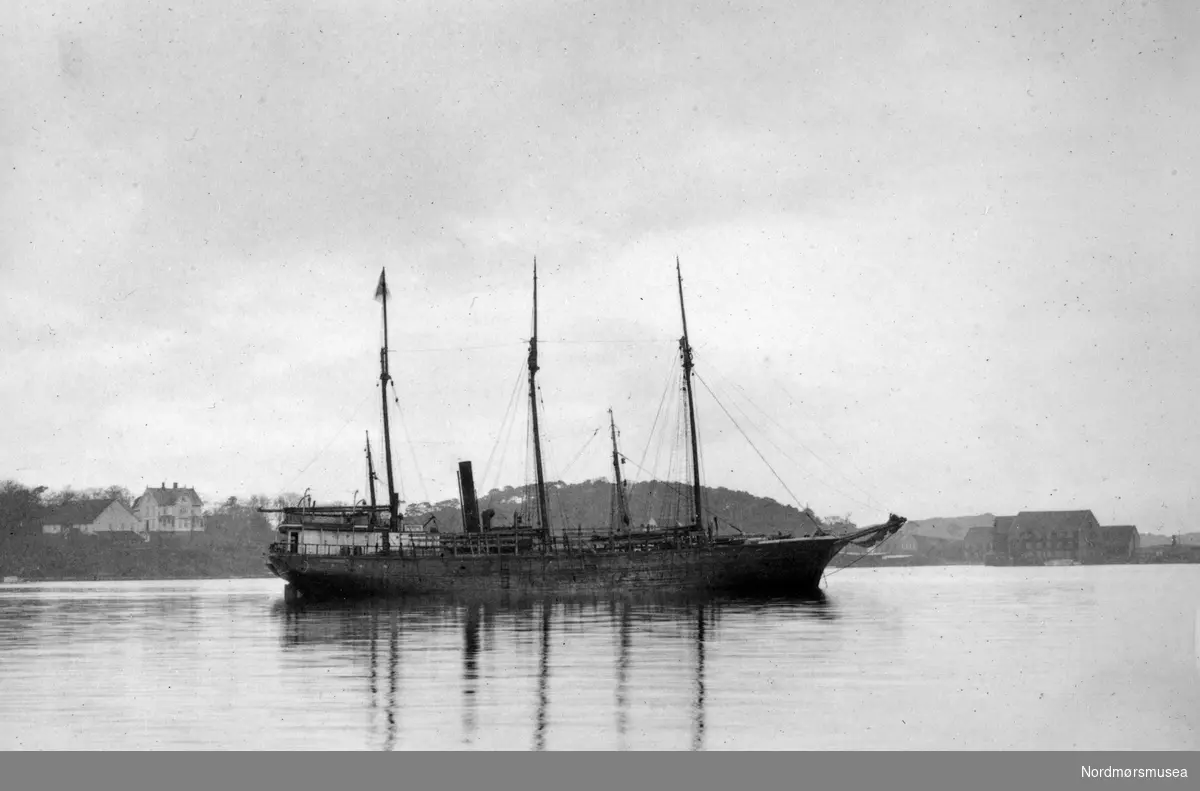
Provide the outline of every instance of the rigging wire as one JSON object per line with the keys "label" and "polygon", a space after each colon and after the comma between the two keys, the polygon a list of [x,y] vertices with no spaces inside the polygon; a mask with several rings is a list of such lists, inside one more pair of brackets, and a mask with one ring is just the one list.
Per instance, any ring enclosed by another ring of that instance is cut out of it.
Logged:
{"label": "rigging wire", "polygon": [[[681,405],[676,414],[675,431],[671,448],[670,465],[668,469],[668,480],[672,480],[678,470],[682,482],[688,481],[690,477],[691,458],[687,451],[689,441],[688,432],[688,418],[686,410],[682,408],[682,398]],[[673,501],[664,504],[664,517],[669,521],[679,523],[683,505],[681,496],[677,496]]]}
{"label": "rigging wire", "polygon": [[291,488],[295,483],[325,452],[341,434],[350,423],[357,417],[368,398],[373,397],[373,393],[367,393],[362,399],[351,411],[350,415],[338,430],[333,434],[329,440],[305,466],[296,473],[292,480],[283,487],[285,491]]}
{"label": "rigging wire", "polygon": [[622,453],[620,456],[622,463],[627,463],[637,468],[641,472],[645,473],[653,479],[654,474],[652,471],[642,467],[638,464],[630,459]]}
{"label": "rigging wire", "polygon": [[[394,479],[398,498],[398,503],[403,503],[408,502],[405,489],[403,474],[404,466],[392,458]],[[386,442],[382,451],[385,456],[385,463],[389,461],[386,457],[388,449],[388,445]],[[381,411],[378,416],[381,421],[381,431],[382,427],[383,416]],[[381,399],[381,410],[386,408]],[[399,406],[397,399],[397,407]],[[393,395],[395,396],[394,388]]]}
{"label": "rigging wire", "polygon": [[[641,490],[648,492],[642,497],[649,498],[652,492],[657,492],[656,487],[664,488],[669,492],[674,493],[678,499],[688,496],[684,483],[674,481],[657,479],[652,471],[643,468],[623,454],[619,454],[621,461],[637,468],[648,476],[647,480],[639,482],[626,478],[627,493],[626,502],[627,507],[632,513],[633,507],[632,502],[635,494]],[[642,511],[654,515],[653,502]],[[661,518],[664,514],[658,514]]]}
{"label": "rigging wire", "polygon": [[420,467],[414,444],[407,426],[406,420],[394,384],[394,380],[389,381],[393,394],[393,398],[404,435],[407,442],[404,443],[408,448],[421,490],[425,502],[429,502],[428,488]]}
{"label": "rigging wire", "polygon": [[[671,403],[666,396],[673,390],[678,391],[681,381],[681,373],[673,360],[669,366],[658,408],[639,463],[634,465],[640,470],[646,471],[650,477],[646,487],[644,497],[645,503],[639,510],[650,518],[656,516],[656,505],[658,501],[658,487],[661,482],[657,472],[647,471],[644,465],[653,444],[654,452],[652,467],[655,471],[660,469],[659,463],[662,453],[663,447],[668,441],[665,430],[661,432],[655,431],[660,422],[665,426],[671,417]],[[634,505],[631,501],[630,508],[634,511]],[[664,478],[669,478],[669,472]]]}
{"label": "rigging wire", "polygon": [[[528,339],[522,339],[499,343],[441,347],[430,347],[414,349],[406,348],[388,348],[389,354],[408,354],[446,352],[454,352],[503,348],[519,345],[528,345]],[[673,339],[590,339],[586,340],[556,339],[552,340],[538,339],[538,346],[546,344],[571,345],[608,345],[612,344],[629,345],[653,345],[673,342]]]}
{"label": "rigging wire", "polygon": [[535,467],[533,439],[532,420],[527,418],[526,427],[525,453],[522,494],[521,513],[524,521],[528,524],[535,524],[533,507],[531,503],[531,495],[536,486],[536,482],[531,484],[531,469]]}
{"label": "rigging wire", "polygon": [[[677,496],[682,496],[681,492],[674,488],[671,482],[658,480],[652,472],[641,466],[621,452],[620,457],[621,463],[631,465],[647,476],[643,481],[632,480],[627,475],[625,479],[626,489],[626,506],[632,523],[637,521],[634,517],[635,513],[646,514],[647,518],[641,519],[642,524],[647,523],[649,516],[654,516],[654,496],[658,487],[664,487],[676,492]],[[639,506],[635,511],[635,503]]]}
{"label": "rigging wire", "polygon": [[[877,502],[865,502],[856,496],[837,487],[825,480],[817,476],[810,474],[804,474],[805,479],[810,479],[824,486],[830,490],[858,504],[869,509],[876,509],[880,508]],[[799,467],[803,466],[770,438],[770,432],[762,431],[749,415],[735,402],[731,400],[734,406],[746,419],[754,428],[758,430],[767,438],[767,442],[771,444],[780,454]],[[751,446],[766,463],[766,459],[749,438],[739,424],[730,416],[727,410],[726,412],[730,419],[751,445]],[[718,404],[725,411],[725,406],[720,401],[716,395],[706,382],[704,382],[705,386],[713,396],[714,400],[718,400]],[[832,471],[836,473],[838,471],[827,463],[822,460],[814,453],[814,458],[823,463]],[[789,437],[799,444],[811,453],[809,449],[793,437]],[[862,492],[869,500],[873,500],[870,494],[864,491]],[[772,467],[771,472],[780,478]],[[786,431],[782,426],[778,426],[781,430]],[[746,400],[749,402],[748,395]],[[851,485],[854,485],[851,480]]]}
{"label": "rigging wire", "polygon": [[[552,527],[555,516],[565,531],[569,526],[560,492],[557,488],[550,485],[553,480],[547,480],[546,502],[547,514],[547,527],[553,532]],[[540,406],[542,450],[543,474],[547,475],[547,470],[558,468],[554,461],[554,447],[549,441],[551,434],[544,429],[547,412],[542,389],[539,384],[537,391],[537,399]]]}
{"label": "rigging wire", "polygon": [[[699,458],[700,470],[701,491],[702,505],[706,512],[710,513],[713,511],[709,489],[710,487],[705,487],[704,482],[709,480],[707,470],[707,458],[703,447],[697,437],[697,454]],[[698,513],[693,520],[697,526],[703,529],[703,526],[700,521],[700,516]]]}
{"label": "rigging wire", "polygon": [[[504,464],[509,456],[509,451],[512,447],[512,434],[520,422],[516,418],[516,403],[521,400],[521,395],[524,390],[520,371],[518,371],[509,406],[509,413],[505,415],[504,422],[497,436],[497,444],[492,450],[492,456],[488,457],[487,467],[491,468],[492,459],[498,447],[500,451],[492,477],[492,484],[488,486],[486,504],[488,508],[492,507],[494,496],[499,495],[500,476],[504,470]],[[481,480],[486,482],[489,475],[485,475]]]}
{"label": "rigging wire", "polygon": [[[855,460],[852,452],[847,451],[822,428],[820,424],[810,419],[808,422],[827,440],[834,445],[836,450],[846,455],[848,460],[858,473],[864,480],[868,477],[861,469]],[[791,393],[777,380],[771,377],[770,381],[786,396],[793,406],[804,403],[791,395]],[[867,493],[864,488],[864,493]]]}
{"label": "rigging wire", "polygon": [[[543,478],[546,490],[546,523],[551,529],[554,522],[556,507],[560,505],[551,484],[553,480],[548,471],[556,467],[551,463],[552,451],[552,446],[549,440],[546,405],[544,401],[542,388],[539,383],[536,391],[539,413],[539,426],[542,461]],[[562,514],[558,513],[560,523],[565,524],[561,519]],[[540,499],[538,505],[539,509],[541,505]]]}
{"label": "rigging wire", "polygon": [[[699,425],[695,427],[697,461],[700,469],[696,471],[696,475],[701,484],[701,507],[706,511],[711,510],[711,498],[704,486],[704,482],[708,480],[705,450],[700,440]],[[702,528],[701,520],[701,514],[693,514],[693,523]],[[690,472],[692,458],[689,456],[687,460]],[[691,509],[694,510],[694,504]]]}
{"label": "rigging wire", "polygon": [[578,452],[574,455],[561,472],[560,477],[565,480],[568,472],[581,457],[588,447],[600,432],[602,428],[596,428],[585,442]]}
{"label": "rigging wire", "polygon": [[[770,433],[764,430],[755,422],[754,418],[745,411],[732,397],[731,393],[725,392],[729,399],[729,403],[741,414],[748,424],[761,433],[766,438],[767,442],[785,458],[790,461],[798,467],[802,467],[802,465],[775,442],[771,437]],[[803,476],[806,480],[811,479],[828,486],[822,479],[816,477],[809,473],[804,473]]]}
{"label": "rigging wire", "polygon": [[726,415],[751,446],[751,447],[764,463],[796,503],[799,510],[805,510],[799,500],[763,455],[749,438],[741,427],[721,402],[705,380],[696,373],[696,378],[701,382]]}
{"label": "rigging wire", "polygon": [[[654,434],[667,401],[667,395],[671,391],[673,382],[676,378],[677,371],[673,362],[672,362],[665,380],[663,390],[658,407],[647,438],[647,444],[641,456],[641,462],[644,463],[650,447],[656,434]],[[640,465],[638,469],[644,469]]]}
{"label": "rigging wire", "polygon": [[[731,386],[741,393],[747,403],[759,412],[792,441],[803,449],[815,459],[848,484],[858,490],[870,503],[865,505],[871,508],[879,508],[878,500],[863,486],[852,480],[806,445],[768,413],[756,404],[737,382],[729,382]],[[789,456],[782,449],[775,445],[780,452],[799,466],[799,462]],[[765,436],[769,436],[769,432],[763,432]]]}
{"label": "rigging wire", "polygon": [[407,354],[441,352],[453,352],[502,348],[513,346],[522,343],[521,341],[511,341],[502,343],[445,347],[434,347],[417,349],[391,348],[387,350],[389,354]]}
{"label": "rigging wire", "polygon": [[836,568],[832,571],[823,571],[823,577],[831,576],[843,570],[851,567],[867,557],[875,554],[876,550],[880,549],[889,543],[891,538],[886,539],[871,547],[857,558],[844,566]]}
{"label": "rigging wire", "polygon": [[677,342],[677,339],[651,339],[629,340],[614,339],[610,340],[571,340],[567,339],[547,340],[539,339],[538,344],[590,345],[611,344],[636,345],[646,345],[672,343]]}
{"label": "rigging wire", "polygon": [[[497,450],[501,449],[502,453],[497,466],[497,479],[505,457],[506,457],[512,430],[516,422],[515,417],[516,406],[523,379],[522,375],[524,368],[523,364],[518,370],[501,423],[491,450],[485,463],[481,481],[486,485]],[[487,505],[490,505],[490,497]]]}

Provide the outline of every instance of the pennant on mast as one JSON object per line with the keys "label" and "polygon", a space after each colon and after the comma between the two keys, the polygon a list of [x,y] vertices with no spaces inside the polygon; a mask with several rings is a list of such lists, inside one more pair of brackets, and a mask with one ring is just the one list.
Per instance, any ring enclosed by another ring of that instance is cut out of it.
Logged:
{"label": "pennant on mast", "polygon": [[387,287],[385,275],[385,270],[381,270],[381,274],[374,297],[376,300],[385,301],[390,297],[390,293]]}

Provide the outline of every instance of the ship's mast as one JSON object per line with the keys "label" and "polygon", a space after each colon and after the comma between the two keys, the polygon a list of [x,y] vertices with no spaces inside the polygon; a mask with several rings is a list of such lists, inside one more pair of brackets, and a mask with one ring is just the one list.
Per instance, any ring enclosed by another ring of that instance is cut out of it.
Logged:
{"label": "ship's mast", "polygon": [[701,513],[701,488],[697,433],[693,395],[692,374],[693,365],[692,352],[688,338],[680,265],[677,256],[677,277],[680,301],[683,332],[680,342],[688,409],[693,478],[693,504],[696,528],[701,530],[703,523]]}
{"label": "ship's mast", "polygon": [[370,495],[371,516],[370,520],[373,525],[377,518],[377,509],[375,482],[376,480],[368,433],[366,437],[366,455],[368,475],[367,488]]}
{"label": "ship's mast", "polygon": [[612,408],[608,410],[610,417],[610,425],[613,449],[612,456],[616,498],[616,511],[614,523],[610,531],[615,529],[620,525],[628,526],[630,521],[626,504],[624,488],[620,468],[620,460]]}
{"label": "ship's mast", "polygon": [[537,356],[537,273],[535,256],[533,271],[533,329],[528,360],[529,378],[529,392],[531,412],[531,427],[533,439],[539,511],[539,527],[545,540],[549,537],[549,520],[539,433],[536,384],[535,376],[538,369]]}
{"label": "ship's mast", "polygon": [[389,528],[395,528],[398,508],[398,497],[395,490],[390,439],[389,416],[386,393],[390,377],[388,369],[388,338],[387,305],[389,294],[386,283],[386,269],[381,274],[375,297],[382,301],[383,319],[383,344],[380,355],[381,365],[381,393],[386,466],[389,500],[388,498]]}

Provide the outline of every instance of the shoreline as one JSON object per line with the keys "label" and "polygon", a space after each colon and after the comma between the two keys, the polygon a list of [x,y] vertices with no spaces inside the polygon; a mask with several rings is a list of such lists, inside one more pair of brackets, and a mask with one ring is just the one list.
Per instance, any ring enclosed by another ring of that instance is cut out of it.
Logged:
{"label": "shoreline", "polygon": [[[277,579],[272,573],[258,574],[208,575],[191,574],[131,576],[103,575],[40,577],[32,578],[20,577],[16,578],[6,577],[0,580],[0,588],[9,585],[24,585],[67,582],[153,582],[216,580],[270,580]],[[891,562],[887,563],[858,563],[838,565],[830,564],[829,569],[838,571],[854,569],[867,570],[917,568],[953,568],[974,567],[984,569],[1009,568],[1014,569],[1053,568],[1044,566],[990,566],[985,564],[960,562],[940,563],[921,562],[917,563]],[[1199,565],[1198,561],[1175,560],[1171,561],[1088,564],[1084,566],[1062,567],[1071,569],[1120,566]]]}
{"label": "shoreline", "polygon": [[50,582],[112,582],[125,581],[220,580],[261,579],[277,579],[273,574],[202,575],[159,575],[137,576],[103,575],[36,577],[19,577],[14,580],[6,579],[0,581],[0,585],[23,584]]}

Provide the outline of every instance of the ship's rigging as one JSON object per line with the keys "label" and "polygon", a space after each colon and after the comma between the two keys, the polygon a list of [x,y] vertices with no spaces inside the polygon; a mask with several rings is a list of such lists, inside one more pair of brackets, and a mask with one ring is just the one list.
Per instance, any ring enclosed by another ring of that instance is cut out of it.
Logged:
{"label": "ship's rigging", "polygon": [[[693,345],[689,340],[681,264],[675,260],[682,336],[678,339],[676,359],[667,361],[666,382],[638,461],[614,450],[611,477],[620,490],[620,504],[614,494],[609,525],[690,525],[705,531],[711,528],[705,519],[721,515],[712,511],[703,485],[704,462],[697,421],[697,392],[702,388],[754,451],[800,511],[808,508],[746,431],[753,427],[776,453],[798,467],[802,466],[776,438],[806,451],[853,487],[857,486],[798,440],[765,410],[756,406],[738,382],[723,382],[706,362],[707,376],[701,376],[695,366]],[[536,260],[533,265],[532,324],[527,356],[514,378],[498,433],[478,481],[484,485],[481,506],[498,506],[497,524],[513,523],[535,528],[544,535],[571,527],[580,527],[583,515],[555,500],[559,482],[590,448],[603,426],[555,435],[546,433],[546,410],[538,380],[542,339],[539,334],[539,281]],[[384,505],[377,504],[374,484],[380,480],[374,472],[368,436],[368,488],[372,512],[394,529],[399,528],[404,490],[393,456],[390,411],[386,392],[389,385],[401,425],[404,417],[389,366],[389,289],[385,272],[381,272],[374,297],[383,304],[379,383],[387,498]],[[526,406],[526,484],[518,497],[500,487],[505,477],[522,401]],[[555,469],[553,445],[576,436],[587,437],[565,466]],[[863,487],[857,487],[865,500],[809,474],[802,477],[868,507],[878,507]],[[411,432],[403,425],[413,469],[425,489]],[[603,342],[664,344],[662,340],[643,339]],[[573,344],[602,342],[555,339],[548,343]],[[615,443],[615,423],[610,410],[608,427]],[[484,344],[478,348],[501,348],[511,344]],[[622,464],[634,469],[637,474],[623,475]],[[747,403],[757,414],[748,411],[738,401]],[[554,470],[559,480],[550,480],[549,471]],[[599,527],[591,517],[587,529]],[[503,503],[492,502],[500,493]]]}
{"label": "ship's rigging", "polygon": [[[828,563],[848,543],[876,542],[898,530],[906,520],[893,515],[884,523],[841,537],[791,538],[761,534],[722,538],[706,520],[695,400],[693,351],[688,335],[681,268],[676,260],[682,334],[678,344],[684,408],[681,416],[685,447],[687,519],[673,525],[633,527],[625,496],[615,419],[609,414],[614,484],[614,508],[606,538],[580,524],[574,534],[565,520],[554,530],[543,455],[542,404],[539,387],[538,284],[536,261],[533,270],[532,329],[526,361],[530,448],[535,491],[521,503],[531,518],[523,522],[516,513],[510,526],[496,525],[494,508],[480,511],[470,460],[458,463],[462,532],[446,533],[401,525],[392,453],[387,389],[390,385],[386,272],[381,273],[376,295],[382,302],[383,326],[379,379],[388,493],[387,505],[317,506],[309,497],[295,507],[281,508],[280,539],[267,550],[268,569],[288,581],[287,597],[404,594],[461,590],[494,593],[518,588],[532,591],[615,590],[641,586],[682,589],[815,590]],[[368,436],[367,453],[368,495],[375,502],[375,477]]]}

